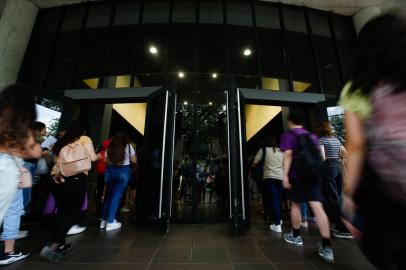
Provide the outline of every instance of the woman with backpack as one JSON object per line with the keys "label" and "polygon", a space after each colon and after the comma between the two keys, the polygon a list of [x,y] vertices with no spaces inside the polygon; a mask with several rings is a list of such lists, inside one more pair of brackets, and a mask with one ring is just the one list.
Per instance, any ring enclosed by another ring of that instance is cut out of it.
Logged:
{"label": "woman with backpack", "polygon": [[266,210],[268,213],[272,213],[273,217],[274,223],[270,225],[270,230],[272,231],[281,233],[282,231],[281,225],[282,217],[282,200],[281,198],[283,189],[282,185],[283,175],[283,154],[280,149],[277,145],[275,137],[271,137],[267,146],[259,150],[255,157],[253,162],[254,166],[263,160],[263,179],[262,185],[264,193],[263,200],[264,201]]}
{"label": "woman with backpack", "polygon": [[95,153],[92,141],[86,134],[86,124],[82,121],[78,120],[71,123],[64,136],[56,142],[53,148],[53,152],[57,158],[53,169],[51,175],[54,180],[53,191],[55,198],[58,211],[51,242],[42,249],[40,255],[50,261],[57,262],[61,260],[64,254],[71,249],[71,245],[66,242],[66,236],[70,228],[78,222],[84,198],[85,198],[88,172],[91,168],[91,162],[98,160],[99,155]]}
{"label": "woman with backpack", "polygon": [[349,229],[359,238],[362,250],[376,268],[388,270],[397,269],[406,269],[405,259],[406,255],[405,243],[406,213],[406,103],[406,19],[395,13],[388,13],[379,16],[368,22],[360,32],[356,47],[353,69],[349,82],[343,89],[339,103],[345,111],[346,147],[348,152],[347,163],[347,174],[344,178],[343,203],[343,213]]}
{"label": "woman with backpack", "polygon": [[345,239],[351,239],[353,238],[341,220],[341,200],[342,182],[341,165],[340,158],[346,156],[347,151],[338,139],[334,135],[332,128],[329,122],[324,122],[319,124],[316,129],[316,133],[319,139],[323,160],[322,173],[322,191],[324,199],[323,204],[325,210],[328,216],[329,220],[335,223],[335,228],[332,229],[334,237]]}
{"label": "woman with backpack", "polygon": [[118,132],[112,139],[106,152],[107,167],[105,173],[105,183],[107,188],[107,192],[103,207],[103,216],[99,227],[108,231],[121,228],[121,223],[115,219],[120,200],[129,183],[131,175],[131,164],[136,162],[136,154],[134,148],[129,144],[129,140],[127,134],[123,132]]}

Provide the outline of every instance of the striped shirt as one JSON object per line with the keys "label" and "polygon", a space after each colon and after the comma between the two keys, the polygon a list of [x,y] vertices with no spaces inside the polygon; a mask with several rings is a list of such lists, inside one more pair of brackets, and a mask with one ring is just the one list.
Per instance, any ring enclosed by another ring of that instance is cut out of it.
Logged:
{"label": "striped shirt", "polygon": [[337,138],[333,137],[323,137],[319,139],[319,141],[321,146],[324,146],[325,156],[326,159],[333,158],[339,158],[341,149],[341,144],[339,140]]}

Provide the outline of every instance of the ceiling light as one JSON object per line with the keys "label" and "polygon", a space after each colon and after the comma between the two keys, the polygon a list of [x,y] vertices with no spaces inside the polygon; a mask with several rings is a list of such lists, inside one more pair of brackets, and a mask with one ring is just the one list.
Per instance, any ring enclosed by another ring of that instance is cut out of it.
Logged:
{"label": "ceiling light", "polygon": [[243,53],[245,57],[246,56],[250,56],[252,53],[251,49],[247,48],[246,48]]}
{"label": "ceiling light", "polygon": [[184,105],[188,105],[188,102],[186,101],[183,102]]}
{"label": "ceiling light", "polygon": [[213,73],[212,76],[212,78],[217,78],[218,77],[217,73]]}
{"label": "ceiling light", "polygon": [[156,54],[158,53],[158,49],[154,46],[150,46],[149,51],[150,53],[155,55]]}
{"label": "ceiling light", "polygon": [[182,72],[179,72],[178,75],[179,78],[184,78],[185,76],[186,75]]}
{"label": "ceiling light", "polygon": [[212,106],[214,104],[211,102],[209,102],[209,106]]}

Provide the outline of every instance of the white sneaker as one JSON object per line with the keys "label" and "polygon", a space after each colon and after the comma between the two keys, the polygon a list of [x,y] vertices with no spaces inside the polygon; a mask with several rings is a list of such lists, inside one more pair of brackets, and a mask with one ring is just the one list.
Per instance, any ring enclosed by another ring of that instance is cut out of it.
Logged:
{"label": "white sneaker", "polygon": [[300,227],[303,228],[308,228],[309,226],[308,227],[308,222],[307,221],[305,222],[301,222]]}
{"label": "white sneaker", "polygon": [[99,228],[101,229],[105,229],[106,227],[106,220],[101,220]]}
{"label": "white sneaker", "polygon": [[72,235],[79,234],[85,231],[86,229],[86,227],[84,226],[82,227],[77,225],[73,225],[68,232],[67,235]]}
{"label": "white sneaker", "polygon": [[277,225],[274,224],[270,225],[270,230],[276,232],[280,233],[282,232],[281,225]]}
{"label": "white sneaker", "polygon": [[114,220],[113,223],[107,223],[106,226],[106,231],[115,230],[121,228],[121,223],[119,222],[116,221],[118,220]]}

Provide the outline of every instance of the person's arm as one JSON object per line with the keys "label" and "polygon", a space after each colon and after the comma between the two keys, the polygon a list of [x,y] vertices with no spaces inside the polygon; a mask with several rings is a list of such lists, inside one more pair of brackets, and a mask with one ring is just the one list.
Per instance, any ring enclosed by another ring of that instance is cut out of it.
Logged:
{"label": "person's arm", "polygon": [[257,153],[255,157],[254,158],[252,165],[252,167],[256,166],[261,160],[262,156],[262,149],[260,149]]}
{"label": "person's arm", "polygon": [[320,151],[322,158],[323,161],[327,160],[326,159],[325,153],[325,149],[323,144],[321,144],[320,147]]}
{"label": "person's arm", "polygon": [[292,164],[293,158],[293,150],[289,149],[284,151],[283,166],[284,177],[283,182],[283,187],[287,189],[291,189],[291,185],[289,181],[289,172]]}

